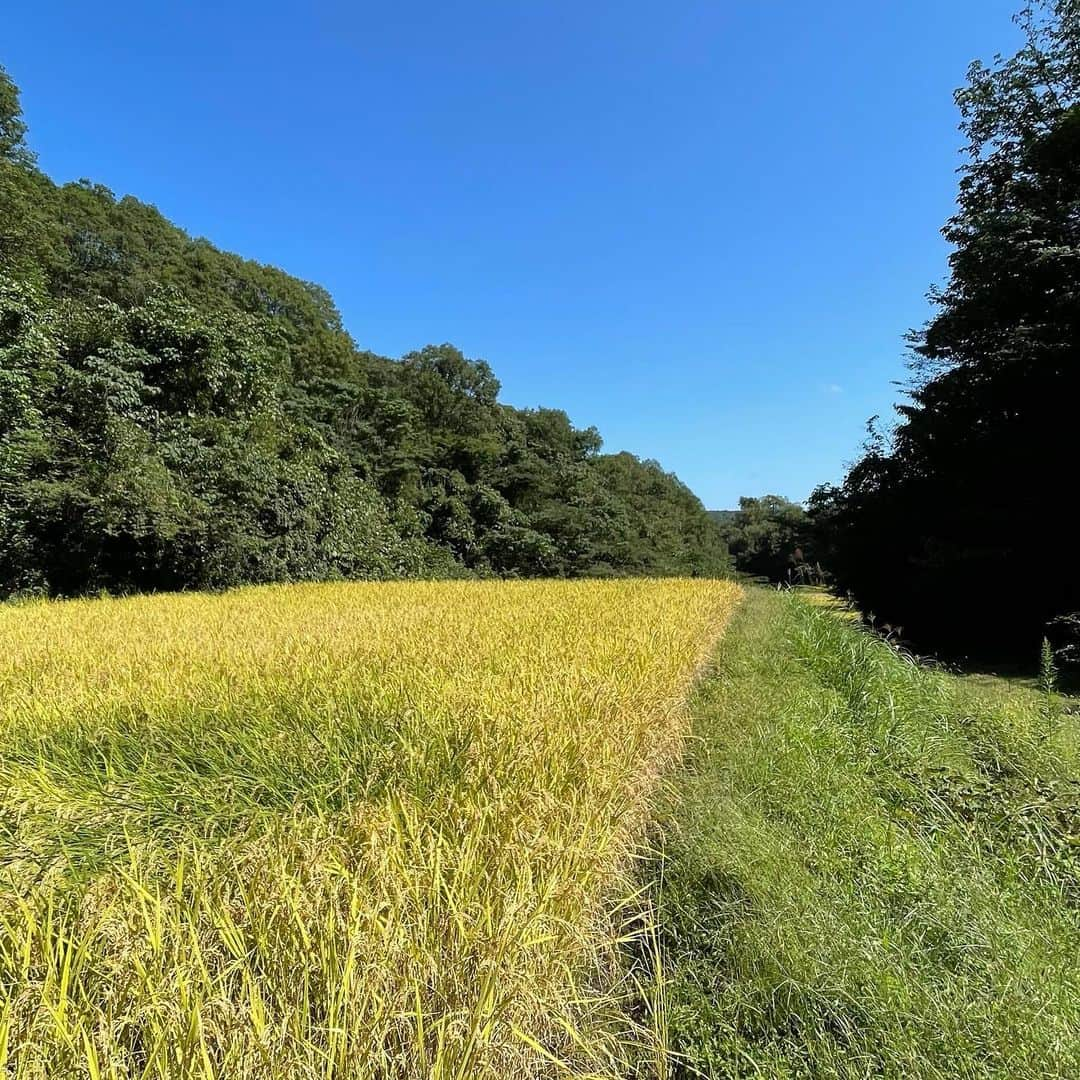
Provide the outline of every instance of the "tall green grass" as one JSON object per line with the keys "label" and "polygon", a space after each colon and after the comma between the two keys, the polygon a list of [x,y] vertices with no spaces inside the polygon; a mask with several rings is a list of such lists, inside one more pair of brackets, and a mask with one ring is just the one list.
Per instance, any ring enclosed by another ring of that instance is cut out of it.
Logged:
{"label": "tall green grass", "polygon": [[1074,720],[1033,691],[987,693],[963,680],[921,668],[835,614],[794,597],[755,591],[736,615],[713,673],[695,695],[695,745],[662,811],[662,859],[651,869],[661,929],[658,947],[664,974],[663,1017],[672,1076],[1019,1078],[1080,1077],[1080,760]]}

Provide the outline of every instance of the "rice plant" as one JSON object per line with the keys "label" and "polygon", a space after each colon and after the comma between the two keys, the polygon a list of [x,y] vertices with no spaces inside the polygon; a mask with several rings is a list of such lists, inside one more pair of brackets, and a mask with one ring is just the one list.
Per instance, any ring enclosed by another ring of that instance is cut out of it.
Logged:
{"label": "rice plant", "polygon": [[652,1037],[629,1018],[621,942],[641,930],[633,871],[651,791],[685,736],[685,693],[740,596],[729,583],[675,580],[571,583],[450,582],[282,586],[232,592],[32,604],[0,608],[0,1074],[18,1078],[436,1078],[624,1075]]}

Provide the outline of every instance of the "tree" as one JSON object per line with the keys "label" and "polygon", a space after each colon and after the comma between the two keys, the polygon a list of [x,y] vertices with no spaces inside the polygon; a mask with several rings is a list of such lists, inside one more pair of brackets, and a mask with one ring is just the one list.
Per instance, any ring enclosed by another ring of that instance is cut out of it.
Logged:
{"label": "tree", "polygon": [[4,68],[0,65],[0,160],[22,164],[30,163],[32,157],[24,142],[27,129],[22,117],[18,89]]}
{"label": "tree", "polygon": [[717,573],[727,567],[721,544],[698,499],[656,465],[622,455],[604,456],[596,429],[576,429],[559,409],[517,410],[498,401],[499,384],[489,365],[447,344],[427,346],[397,361],[357,349],[325,289],[193,239],[147,204],[88,181],[58,187],[33,166],[14,85],[0,72],[0,596],[27,590],[69,595],[102,588],[121,590],[227,586],[245,582],[418,574],[582,575],[624,573]]}
{"label": "tree", "polygon": [[796,583],[814,576],[808,553],[810,543],[808,515],[801,505],[777,495],[766,495],[759,497],[740,497],[739,510],[720,518],[720,530],[731,553],[736,569],[743,573],[777,582]]}
{"label": "tree", "polygon": [[953,248],[947,285],[931,294],[938,311],[927,327],[911,336],[915,380],[890,443],[873,442],[839,487],[820,490],[810,502],[818,536],[837,583],[877,617],[899,626],[919,645],[953,652],[1035,657],[1048,620],[1080,606],[1062,504],[1074,487],[1075,421],[1080,372],[1080,10],[1073,0],[1027,7],[1019,17],[1027,42],[1017,54],[990,67],[972,65],[967,86],[956,94],[969,144],[956,213],[943,231]]}

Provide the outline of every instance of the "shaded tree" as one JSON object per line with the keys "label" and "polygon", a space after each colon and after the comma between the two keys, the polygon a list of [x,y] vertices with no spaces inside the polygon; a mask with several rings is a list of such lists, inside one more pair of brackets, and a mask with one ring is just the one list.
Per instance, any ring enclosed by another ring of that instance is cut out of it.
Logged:
{"label": "shaded tree", "polygon": [[902,627],[918,645],[954,652],[1035,657],[1048,620],[1080,605],[1060,503],[1074,485],[1075,421],[1080,375],[1080,22],[1075,2],[1063,0],[1027,7],[1019,17],[1027,42],[1016,55],[989,66],[972,65],[967,86],[957,93],[969,158],[962,171],[957,213],[943,230],[953,247],[948,283],[931,294],[938,311],[927,327],[911,336],[915,380],[890,441],[875,440],[839,487],[819,489],[810,503],[826,561],[838,584],[878,618]]}
{"label": "shaded tree", "polygon": [[796,583],[819,578],[820,574],[813,562],[808,514],[801,505],[780,496],[771,494],[758,497],[740,497],[738,511],[724,513],[719,519],[720,530],[730,551],[736,569],[743,573],[775,582]]}

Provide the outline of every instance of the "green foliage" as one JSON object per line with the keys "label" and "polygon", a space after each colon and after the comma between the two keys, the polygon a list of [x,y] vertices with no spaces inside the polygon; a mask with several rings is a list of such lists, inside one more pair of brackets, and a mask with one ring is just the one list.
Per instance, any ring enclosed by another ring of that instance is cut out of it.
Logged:
{"label": "green foliage", "polygon": [[673,1077],[969,1078],[1073,1077],[1080,1067],[1080,867],[1075,840],[1080,824],[1080,731],[1070,717],[1047,737],[1039,693],[1013,688],[991,696],[958,679],[921,668],[842,617],[797,598],[753,589],[725,637],[714,674],[695,695],[695,747],[664,813],[663,869],[652,868],[660,931],[665,1016]]}
{"label": "green foliage", "polygon": [[0,66],[0,160],[26,162],[31,159],[24,141],[26,126],[22,118],[18,90],[2,66]]}
{"label": "green foliage", "polygon": [[1033,662],[1049,621],[1063,613],[1080,609],[1080,584],[1066,564],[1067,542],[1044,525],[1074,483],[1075,415],[1080,379],[1080,10],[1072,0],[1029,7],[1019,18],[1028,40],[1016,56],[971,69],[968,86],[957,94],[970,155],[962,171],[957,213],[943,230],[953,248],[947,285],[931,294],[938,313],[925,329],[912,335],[916,380],[891,440],[875,435],[840,487],[820,489],[811,502],[821,557],[840,587],[922,647]]}
{"label": "green foliage", "polygon": [[813,563],[809,517],[801,505],[776,495],[767,495],[760,497],[741,497],[739,511],[713,512],[738,571],[774,582],[800,583],[821,581],[821,569]]}
{"label": "green foliage", "polygon": [[375,489],[351,475],[346,463],[320,436],[289,421],[275,397],[285,359],[280,344],[251,316],[201,313],[174,294],[156,293],[143,304],[125,309],[103,300],[91,305],[69,300],[51,306],[34,291],[0,279],[1,358],[0,411],[5,436],[0,443],[0,577],[11,591],[36,588],[65,594],[100,588],[214,587],[252,581],[383,574],[406,568],[410,558]]}
{"label": "green foliage", "polygon": [[728,558],[699,501],[672,475],[628,455],[603,456],[595,429],[577,430],[558,409],[517,410],[498,402],[499,384],[486,362],[470,360],[451,345],[428,346],[395,361],[357,350],[326,290],[190,238],[152,207],[86,181],[58,187],[32,165],[14,84],[0,70],[0,594],[229,586],[240,583],[344,576],[461,575],[723,574]]}

